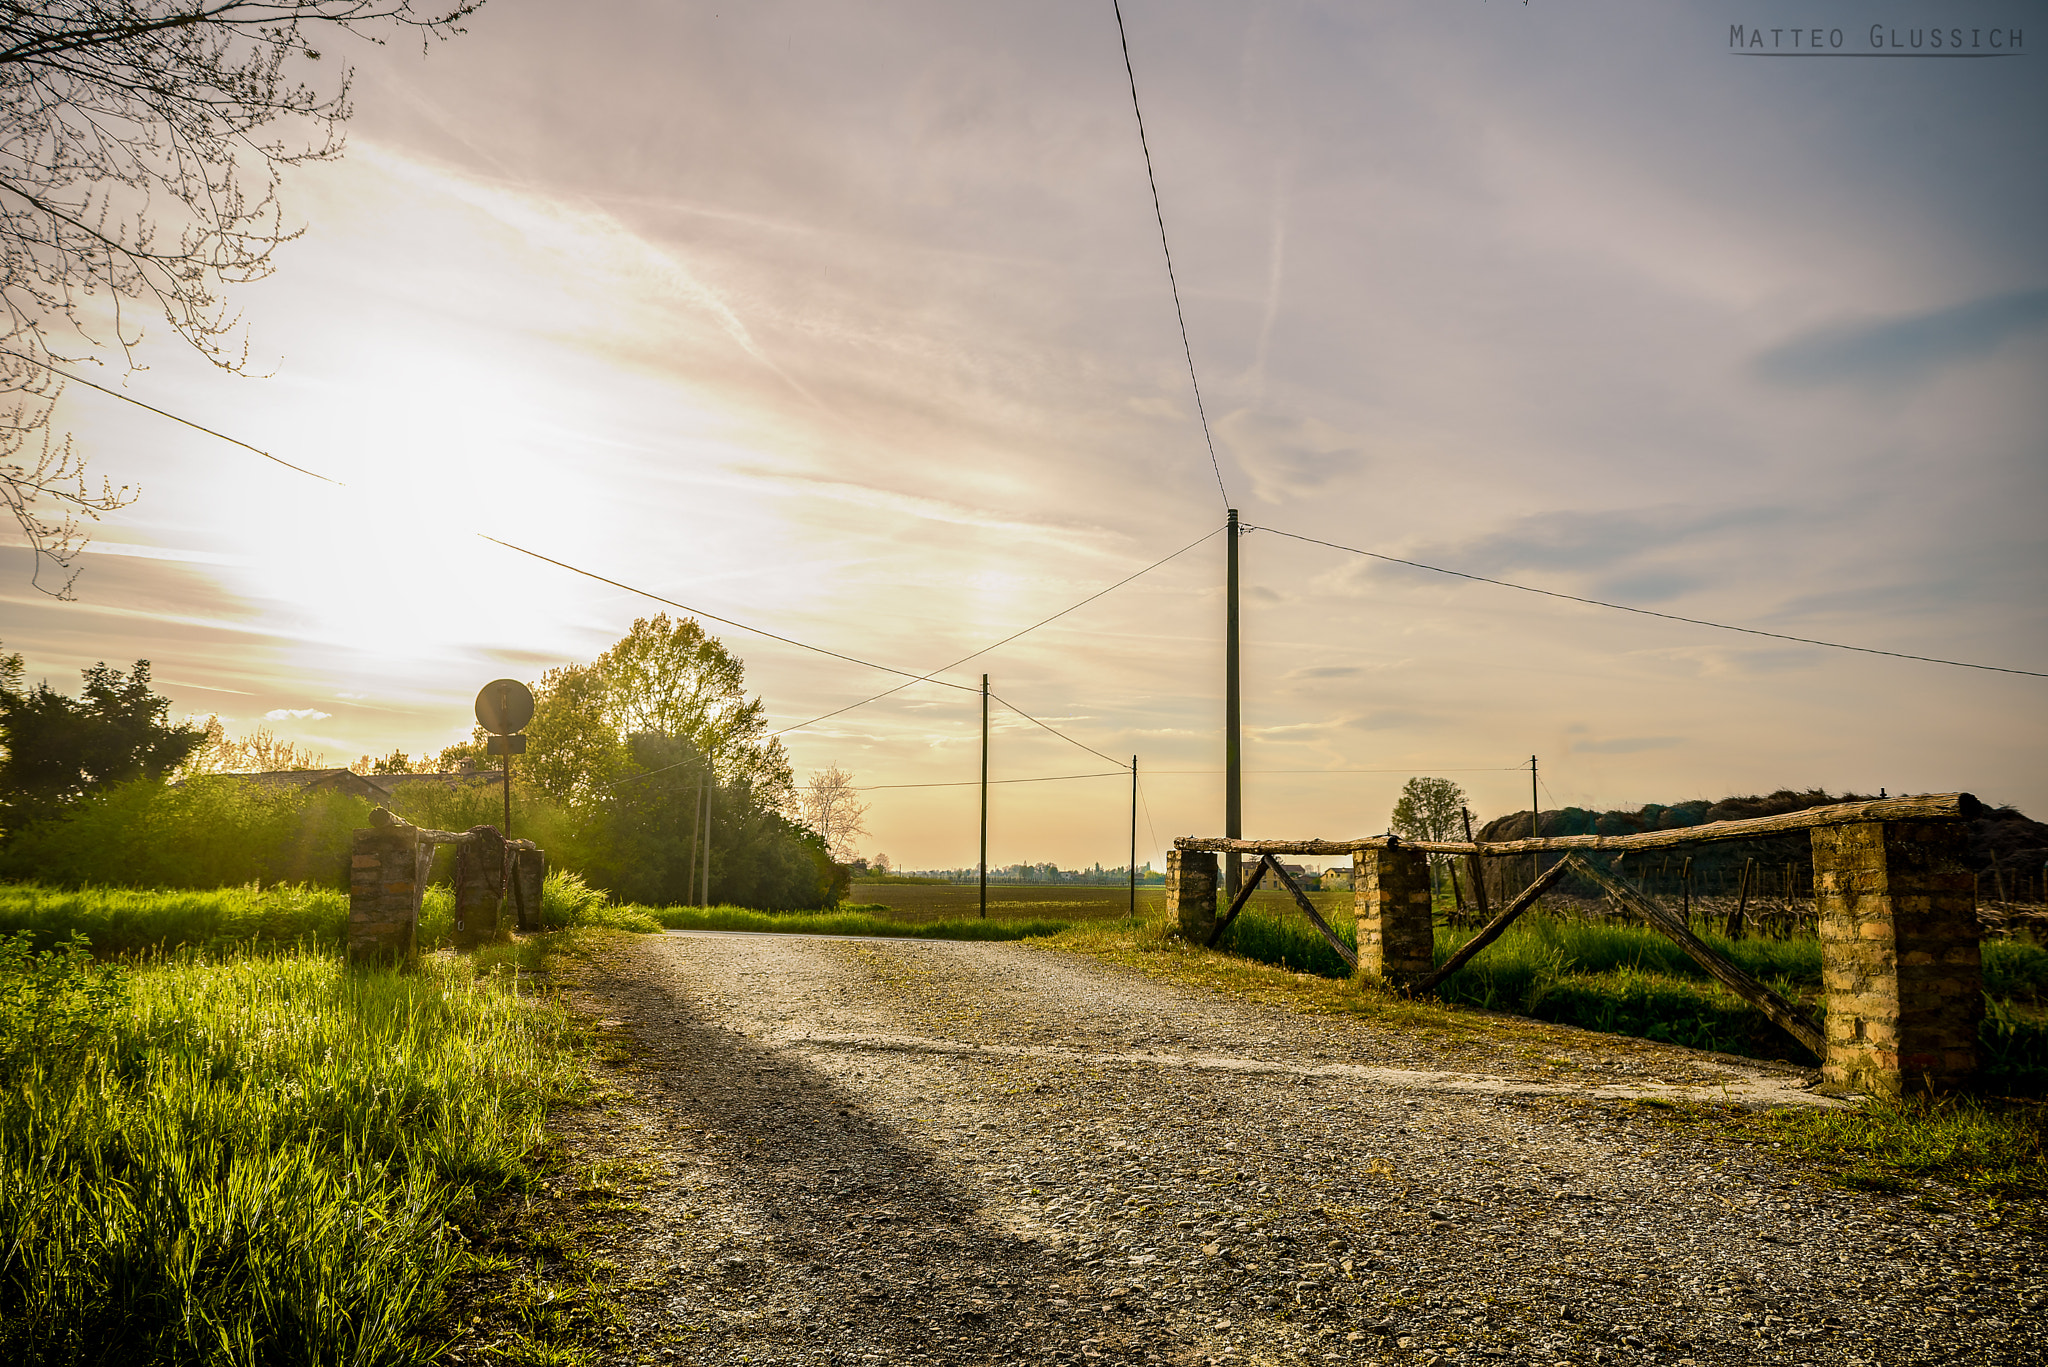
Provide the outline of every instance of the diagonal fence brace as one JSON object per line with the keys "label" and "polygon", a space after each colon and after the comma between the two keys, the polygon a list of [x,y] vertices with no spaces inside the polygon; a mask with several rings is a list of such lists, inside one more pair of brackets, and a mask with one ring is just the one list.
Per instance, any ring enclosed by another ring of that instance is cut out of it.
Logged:
{"label": "diagonal fence brace", "polygon": [[1536,902],[1539,896],[1563,878],[1568,866],[1566,862],[1559,862],[1546,869],[1529,885],[1497,916],[1461,947],[1442,965],[1414,985],[1410,994],[1420,996],[1430,991],[1457,971],[1507,929],[1514,920]]}
{"label": "diagonal fence brace", "polygon": [[1267,854],[1262,857],[1275,875],[1292,895],[1298,906],[1334,950],[1355,973],[1358,966],[1357,955],[1350,947],[1346,946],[1313,906],[1310,900],[1288,872],[1278,864],[1273,855]]}
{"label": "diagonal fence brace", "polygon": [[1711,976],[1752,1005],[1823,1061],[1827,1058],[1826,1042],[1820,1028],[1797,1006],[1729,962],[1691,932],[1690,928],[1665,908],[1608,873],[1594,867],[1575,854],[1567,854],[1564,862],[1676,943]]}

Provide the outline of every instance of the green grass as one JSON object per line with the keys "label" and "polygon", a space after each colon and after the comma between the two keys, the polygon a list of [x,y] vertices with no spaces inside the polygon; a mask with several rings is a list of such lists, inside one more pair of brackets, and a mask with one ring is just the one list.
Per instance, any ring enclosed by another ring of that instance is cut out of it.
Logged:
{"label": "green grass", "polygon": [[[1673,942],[1646,927],[1570,920],[1532,911],[1517,920],[1500,938],[1435,989],[1443,1001],[1523,1015],[1558,1024],[1659,1040],[1701,1049],[1813,1065],[1819,1061],[1740,998],[1716,983]],[[1986,1089],[2016,1097],[2048,1094],[2048,1027],[2039,1010],[2048,988],[2048,951],[2023,941],[1987,940],[1983,946],[1987,1012],[1980,1034]],[[1218,948],[1253,960],[1332,978],[1348,977],[1349,966],[1298,911],[1276,899],[1254,900],[1225,933]],[[1729,940],[1709,931],[1700,937],[1747,973],[1822,1016],[1821,947],[1817,938]],[[1474,932],[1438,927],[1433,959],[1442,965]],[[1355,945],[1355,930],[1347,910],[1334,900],[1320,909],[1346,945]]]}
{"label": "green grass", "polygon": [[348,894],[311,884],[258,888],[254,885],[195,891],[90,887],[69,890],[30,883],[0,885],[0,936],[28,932],[39,946],[50,947],[76,934],[84,935],[97,955],[108,956],[176,946],[247,942],[340,944],[346,929]]}
{"label": "green grass", "polygon": [[862,936],[895,936],[932,939],[1002,941],[1057,934],[1069,924],[1065,920],[1000,918],[921,921],[897,918],[888,907],[879,904],[855,905],[832,912],[802,913],[769,913],[728,906],[709,907],[630,908],[648,915],[666,929],[717,930]]}
{"label": "green grass", "polygon": [[1962,1099],[1925,1100],[1872,1098],[1856,1109],[1776,1109],[1762,1113],[1730,1112],[1725,1118],[1743,1136],[1782,1147],[1785,1157],[1823,1167],[1831,1184],[1855,1189],[1902,1192],[1933,1178],[1996,1206],[2007,1201],[2039,1201],[2048,1190],[2048,1115],[2041,1103]]}
{"label": "green grass", "polygon": [[210,961],[186,953],[133,967],[93,964],[79,948],[35,955],[19,935],[0,949],[0,1360],[17,1363],[425,1362],[436,1347],[419,1338],[461,1253],[450,1223],[486,1194],[521,1187],[534,1171],[547,1106],[574,1096],[582,1084],[567,1016],[557,1007],[516,990],[521,945],[457,960],[429,959],[410,972],[349,969],[334,955],[303,950],[235,953]]}

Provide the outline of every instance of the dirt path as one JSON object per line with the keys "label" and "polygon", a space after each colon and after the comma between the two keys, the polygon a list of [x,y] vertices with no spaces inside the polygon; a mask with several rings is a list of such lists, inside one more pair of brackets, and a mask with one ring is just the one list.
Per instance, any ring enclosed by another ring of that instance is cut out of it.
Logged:
{"label": "dirt path", "polygon": [[2046,1361],[2039,1248],[2003,1231],[1981,1233],[1960,1213],[1804,1184],[1754,1149],[1660,1122],[1626,1099],[1658,1094],[1779,1101],[1807,1097],[1791,1070],[1735,1067],[1682,1051],[1586,1035],[1576,1051],[1484,1050],[1179,988],[1083,958],[1028,946],[674,935],[637,942],[591,972],[581,991],[637,1043],[617,1100],[570,1132],[579,1150],[638,1158],[649,1178],[610,1255],[637,1279],[624,1294],[635,1362],[801,1363],[998,1362],[2030,1363]]}

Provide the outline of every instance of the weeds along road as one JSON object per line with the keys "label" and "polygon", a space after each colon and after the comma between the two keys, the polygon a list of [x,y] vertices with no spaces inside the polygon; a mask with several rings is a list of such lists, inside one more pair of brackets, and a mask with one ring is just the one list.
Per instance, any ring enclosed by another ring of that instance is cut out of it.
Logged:
{"label": "weeds along road", "polygon": [[568,1127],[574,1155],[640,1165],[604,1253],[622,1267],[623,1362],[989,1362],[2029,1363],[2045,1361],[2040,1246],[2008,1229],[1982,1231],[1954,1204],[1823,1189],[1760,1151],[1626,1098],[1658,1095],[1814,1104],[1792,1070],[1745,1066],[1638,1041],[1560,1031],[1470,1039],[1297,1012],[1159,981],[1097,960],[1028,945],[677,934],[630,943],[588,967],[582,1005],[610,1016],[634,1049],[611,1102]]}

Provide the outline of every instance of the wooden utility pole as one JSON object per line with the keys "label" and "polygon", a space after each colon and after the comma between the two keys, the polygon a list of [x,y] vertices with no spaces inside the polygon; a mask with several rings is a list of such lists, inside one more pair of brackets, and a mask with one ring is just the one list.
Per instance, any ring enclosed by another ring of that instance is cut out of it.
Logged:
{"label": "wooden utility pole", "polygon": [[[1531,815],[1531,839],[1540,838],[1540,805],[1538,794],[1537,756],[1532,754],[1530,762],[1532,802]],[[1532,851],[1532,864],[1531,879],[1532,885],[1540,873],[1540,855]]]}
{"label": "wooden utility pole", "polygon": [[1134,923],[1137,880],[1135,855],[1136,851],[1136,833],[1138,809],[1138,756],[1134,754],[1131,767],[1132,777],[1130,817],[1130,851],[1128,864],[1129,886],[1129,920]]}
{"label": "wooden utility pole", "polygon": [[[1226,635],[1225,726],[1226,769],[1225,816],[1225,837],[1232,839],[1242,838],[1240,721],[1241,709],[1240,678],[1239,539],[1239,513],[1234,507],[1227,511]],[[1232,851],[1225,856],[1225,887],[1229,896],[1236,896],[1240,876],[1240,855]]]}
{"label": "wooden utility pole", "polygon": [[699,831],[703,814],[704,788],[701,778],[696,791],[692,815],[688,861],[686,867],[686,895],[694,898],[698,883]]}
{"label": "wooden utility pole", "polygon": [[981,920],[989,919],[989,676],[981,675]]}

